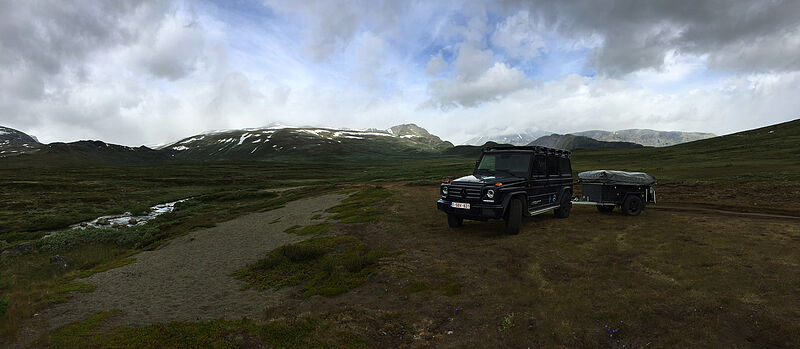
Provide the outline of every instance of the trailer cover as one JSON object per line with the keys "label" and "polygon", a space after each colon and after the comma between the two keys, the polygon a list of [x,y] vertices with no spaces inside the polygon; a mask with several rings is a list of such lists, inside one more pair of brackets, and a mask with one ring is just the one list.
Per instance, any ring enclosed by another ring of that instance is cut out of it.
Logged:
{"label": "trailer cover", "polygon": [[611,170],[593,170],[591,171],[582,172],[578,174],[581,183],[619,184],[620,185],[654,185],[656,181],[655,177],[649,174],[640,172],[630,172]]}

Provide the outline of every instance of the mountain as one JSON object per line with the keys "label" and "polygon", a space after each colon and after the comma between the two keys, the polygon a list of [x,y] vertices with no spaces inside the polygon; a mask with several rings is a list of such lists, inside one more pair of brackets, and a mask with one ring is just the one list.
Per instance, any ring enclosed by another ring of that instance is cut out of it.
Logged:
{"label": "mountain", "polygon": [[0,157],[7,157],[35,151],[42,146],[35,138],[20,131],[6,127],[0,126]]}
{"label": "mountain", "polygon": [[639,144],[628,142],[613,142],[599,141],[588,137],[569,134],[564,135],[554,134],[541,137],[527,145],[542,146],[566,150],[583,149],[608,148],[642,148],[643,146]]}
{"label": "mountain", "polygon": [[661,131],[646,129],[625,129],[627,130],[611,131],[594,130],[572,133],[575,135],[588,137],[599,141],[612,142],[629,142],[649,146],[660,147],[673,145],[716,137],[716,135],[711,133],[673,131]]}
{"label": "mountain", "polygon": [[418,153],[423,152],[437,152],[454,146],[449,142],[443,141],[417,125],[411,124],[403,124],[384,130],[371,129],[363,130],[282,126],[236,130],[216,131],[185,138],[174,143],[159,148],[175,159],[206,160],[254,159],[287,156],[310,156],[327,157],[360,156],[375,157]]}
{"label": "mountain", "polygon": [[517,133],[489,135],[481,136],[472,138],[463,143],[466,145],[482,146],[487,142],[493,142],[503,144],[522,145],[526,145],[543,136],[551,134],[553,132],[541,131],[522,131]]}
{"label": "mountain", "polygon": [[58,166],[117,165],[140,164],[148,164],[170,160],[169,155],[164,153],[144,146],[138,147],[131,147],[107,143],[100,141],[90,141],[85,140],[67,143],[56,142],[40,146],[35,152],[22,153],[17,156],[4,159],[4,165],[31,166],[43,166],[47,167]]}

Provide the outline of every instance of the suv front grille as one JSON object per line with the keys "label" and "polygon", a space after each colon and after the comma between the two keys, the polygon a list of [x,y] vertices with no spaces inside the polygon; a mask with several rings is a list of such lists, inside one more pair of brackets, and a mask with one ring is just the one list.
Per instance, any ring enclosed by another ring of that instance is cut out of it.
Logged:
{"label": "suv front grille", "polygon": [[481,195],[481,187],[472,187],[457,185],[451,185],[448,192],[447,199],[452,200],[479,200]]}

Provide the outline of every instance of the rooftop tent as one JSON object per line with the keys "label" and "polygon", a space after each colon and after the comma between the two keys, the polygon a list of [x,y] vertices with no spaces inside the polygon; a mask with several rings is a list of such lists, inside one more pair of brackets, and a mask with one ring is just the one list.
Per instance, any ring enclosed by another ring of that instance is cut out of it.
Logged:
{"label": "rooftop tent", "polygon": [[655,177],[649,174],[640,172],[630,172],[611,170],[595,170],[578,173],[578,177],[582,183],[620,184],[623,185],[654,185],[656,181]]}

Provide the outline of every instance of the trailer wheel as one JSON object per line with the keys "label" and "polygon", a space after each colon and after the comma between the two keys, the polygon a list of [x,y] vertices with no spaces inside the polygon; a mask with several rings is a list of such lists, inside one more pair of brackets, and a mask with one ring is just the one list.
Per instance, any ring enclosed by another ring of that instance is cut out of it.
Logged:
{"label": "trailer wheel", "polygon": [[622,209],[625,214],[631,216],[636,216],[640,214],[644,207],[642,199],[637,195],[629,195],[625,200],[622,205]]}
{"label": "trailer wheel", "polygon": [[596,207],[599,212],[604,213],[610,213],[614,210],[615,206],[611,205],[597,205]]}
{"label": "trailer wheel", "polygon": [[449,227],[454,228],[461,227],[463,223],[463,218],[455,215],[453,214],[447,214],[447,219]]}
{"label": "trailer wheel", "polygon": [[554,210],[554,213],[557,218],[568,218],[572,207],[572,203],[567,195],[563,195],[561,202],[560,207]]}
{"label": "trailer wheel", "polygon": [[518,199],[512,199],[509,204],[508,210],[508,214],[505,222],[505,226],[506,234],[511,235],[515,235],[520,232],[520,228],[522,217],[522,202]]}

